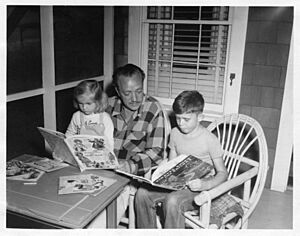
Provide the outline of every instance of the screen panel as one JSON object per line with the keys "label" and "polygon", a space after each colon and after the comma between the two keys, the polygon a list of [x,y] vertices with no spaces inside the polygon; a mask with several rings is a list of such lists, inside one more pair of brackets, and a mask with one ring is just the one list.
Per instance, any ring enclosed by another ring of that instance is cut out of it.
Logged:
{"label": "screen panel", "polygon": [[56,85],[79,80],[103,75],[103,30],[104,14],[103,7],[87,6],[53,6],[54,30],[55,65]]}
{"label": "screen panel", "polygon": [[7,103],[7,135],[6,139],[7,143],[7,161],[15,157],[26,153],[36,155],[48,155],[45,151],[45,145],[43,137],[40,134],[37,128],[39,126],[44,126],[43,107],[43,100],[42,96],[37,96],[29,98],[23,99]]}
{"label": "screen panel", "polygon": [[41,51],[40,7],[36,6],[7,6],[7,95],[11,94],[41,88],[42,86],[42,74]]}

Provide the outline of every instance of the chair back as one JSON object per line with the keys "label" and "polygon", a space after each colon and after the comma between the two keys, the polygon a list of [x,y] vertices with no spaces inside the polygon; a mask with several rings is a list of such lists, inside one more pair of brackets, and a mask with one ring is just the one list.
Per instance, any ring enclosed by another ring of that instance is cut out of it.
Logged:
{"label": "chair back", "polygon": [[[163,153],[163,159],[161,163],[158,164],[160,164],[165,161],[167,160],[168,156],[167,148],[168,146],[169,138],[171,130],[171,125],[169,116],[167,112],[167,111],[162,104],[158,102],[159,105],[163,113],[164,125],[164,136]],[[146,173],[145,173],[144,177],[150,179],[153,172],[157,167],[158,166],[154,166]]]}
{"label": "chair back", "polygon": [[242,173],[252,168],[255,169],[256,177],[251,179],[246,187],[244,186],[242,197],[248,204],[248,209],[244,217],[247,219],[254,209],[262,193],[267,175],[268,163],[268,151],[265,136],[261,125],[254,119],[246,115],[240,114],[228,114],[230,115],[225,115],[211,123],[207,128],[217,136],[224,152],[223,157],[225,164],[229,174],[228,179],[231,179]]}
{"label": "chair back", "polygon": [[169,115],[166,109],[162,104],[158,102],[163,113],[164,123],[164,154],[163,158],[164,160],[168,158],[167,148],[168,146],[170,133],[171,131],[171,125]]}

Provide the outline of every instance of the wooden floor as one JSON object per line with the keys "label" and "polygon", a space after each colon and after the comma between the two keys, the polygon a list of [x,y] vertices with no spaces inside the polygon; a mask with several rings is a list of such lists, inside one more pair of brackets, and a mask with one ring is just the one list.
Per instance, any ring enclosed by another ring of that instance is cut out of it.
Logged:
{"label": "wooden floor", "polygon": [[[288,189],[285,193],[270,190],[268,189],[264,189],[263,193],[257,207],[250,218],[249,221],[248,229],[293,229],[293,191]],[[121,225],[117,228],[122,229],[127,228]]]}
{"label": "wooden floor", "polygon": [[249,220],[248,229],[293,229],[293,191],[288,189],[285,193],[270,190],[265,188],[264,191],[258,204],[258,205]]}

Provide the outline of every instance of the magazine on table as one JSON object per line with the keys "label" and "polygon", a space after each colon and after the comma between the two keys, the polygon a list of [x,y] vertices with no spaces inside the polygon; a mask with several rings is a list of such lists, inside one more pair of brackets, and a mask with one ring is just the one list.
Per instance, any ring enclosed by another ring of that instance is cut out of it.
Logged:
{"label": "magazine on table", "polygon": [[64,134],[60,132],[47,129],[46,128],[38,127],[40,132],[49,145],[53,153],[54,158],[75,166],[79,167],[80,171],[95,169],[114,169],[118,167],[118,161],[114,153],[106,147],[105,136],[85,135],[77,135],[71,136],[66,138]]}
{"label": "magazine on table", "polygon": [[213,166],[210,164],[194,156],[190,155],[181,155],[176,158],[170,161],[161,163],[158,167],[152,174],[151,180],[149,179],[122,171],[117,169],[116,172],[132,177],[134,179],[150,184],[154,186],[163,188],[171,190],[180,190],[185,188],[187,182],[191,180],[205,177],[207,175],[213,171]]}
{"label": "magazine on table", "polygon": [[62,194],[81,193],[85,193],[92,194],[96,195],[103,191],[106,188],[112,185],[116,180],[96,175],[97,174],[79,174],[81,175],[77,175],[63,176],[59,177],[59,187],[58,194]]}
{"label": "magazine on table", "polygon": [[16,160],[11,160],[13,161],[8,161],[6,164],[6,179],[10,180],[14,180],[30,182],[37,182],[38,180],[45,172],[38,169],[32,167],[26,164],[25,162]]}
{"label": "magazine on table", "polygon": [[44,157],[34,156],[26,154],[24,155],[28,155],[29,158],[30,156],[30,161],[26,162],[27,165],[46,172],[50,172],[64,168],[68,166],[69,166],[69,164],[62,162],[58,160],[51,159]]}

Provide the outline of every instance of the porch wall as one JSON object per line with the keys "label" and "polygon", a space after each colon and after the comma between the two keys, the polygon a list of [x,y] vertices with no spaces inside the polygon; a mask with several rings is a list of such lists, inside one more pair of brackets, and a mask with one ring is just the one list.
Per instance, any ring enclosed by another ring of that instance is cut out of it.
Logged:
{"label": "porch wall", "polygon": [[249,13],[244,62],[243,71],[241,93],[240,99],[239,112],[251,116],[259,121],[263,128],[266,136],[269,153],[269,164],[270,168],[268,172],[266,187],[270,187],[277,141],[280,118],[287,66],[293,19],[293,8],[289,7],[249,7]]}

